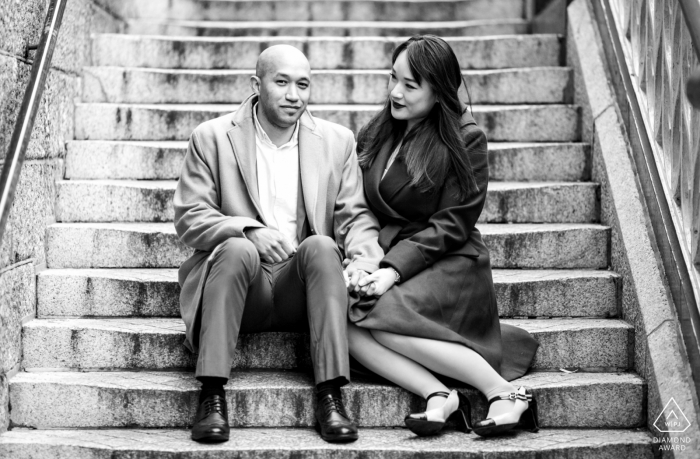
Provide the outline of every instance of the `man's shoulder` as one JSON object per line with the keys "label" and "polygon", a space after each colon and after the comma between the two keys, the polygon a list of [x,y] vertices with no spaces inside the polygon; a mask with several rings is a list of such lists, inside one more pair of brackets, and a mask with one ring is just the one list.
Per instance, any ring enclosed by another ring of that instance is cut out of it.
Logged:
{"label": "man's shoulder", "polygon": [[339,124],[312,116],[313,121],[316,125],[316,128],[323,137],[327,137],[331,139],[341,139],[347,141],[354,141],[354,133],[349,129]]}
{"label": "man's shoulder", "polygon": [[212,138],[224,134],[232,128],[233,126],[232,122],[234,118],[235,112],[232,112],[204,122],[197,126],[193,131],[193,135],[196,135],[200,139]]}

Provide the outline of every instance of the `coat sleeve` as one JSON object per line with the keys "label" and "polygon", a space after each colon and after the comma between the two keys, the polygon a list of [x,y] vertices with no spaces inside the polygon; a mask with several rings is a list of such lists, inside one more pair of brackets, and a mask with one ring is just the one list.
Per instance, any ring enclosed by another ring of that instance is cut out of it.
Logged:
{"label": "coat sleeve", "polygon": [[363,181],[362,175],[355,152],[355,142],[350,133],[350,139],[346,142],[347,148],[345,152],[340,186],[334,209],[334,230],[335,240],[350,261],[349,269],[356,268],[370,273],[378,269],[378,264],[384,254],[378,242],[379,224],[374,215],[369,208],[364,194]]}
{"label": "coat sleeve", "polygon": [[185,160],[174,196],[174,222],[177,234],[182,242],[188,246],[198,250],[211,251],[219,244],[231,237],[244,237],[243,231],[247,228],[254,227],[264,227],[264,225],[253,218],[238,216],[229,216],[222,214],[219,204],[220,200],[212,171],[201,148],[201,142],[196,129],[190,138],[188,149]]}
{"label": "coat sleeve", "polygon": [[392,267],[400,273],[402,282],[412,277],[432,265],[447,253],[460,248],[467,242],[483,209],[487,195],[488,177],[488,155],[486,135],[479,128],[472,128],[467,131],[465,139],[469,156],[479,190],[460,203],[454,195],[456,184],[453,180],[449,180],[441,192],[438,209],[429,219],[425,228],[407,239],[402,240],[390,249],[380,264],[381,267]]}

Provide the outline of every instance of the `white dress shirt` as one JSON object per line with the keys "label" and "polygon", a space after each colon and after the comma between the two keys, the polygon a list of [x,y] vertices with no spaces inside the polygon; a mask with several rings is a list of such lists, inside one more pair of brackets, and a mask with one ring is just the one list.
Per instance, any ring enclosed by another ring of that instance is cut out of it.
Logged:
{"label": "white dress shirt", "polygon": [[257,177],[259,196],[264,219],[268,227],[279,231],[288,238],[295,249],[299,244],[297,233],[297,208],[299,177],[299,156],[298,143],[299,121],[289,142],[279,147],[272,142],[260,124],[257,115],[257,102],[253,109],[256,137]]}

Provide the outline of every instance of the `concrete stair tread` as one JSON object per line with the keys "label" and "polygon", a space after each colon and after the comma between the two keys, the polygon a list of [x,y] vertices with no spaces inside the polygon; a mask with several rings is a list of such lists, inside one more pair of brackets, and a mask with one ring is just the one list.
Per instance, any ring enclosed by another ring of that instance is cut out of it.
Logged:
{"label": "concrete stair tread", "polygon": [[[98,66],[83,67],[83,71],[93,71],[97,70],[115,72],[146,73],[173,75],[192,75],[215,76],[249,76],[255,74],[255,68],[233,69],[188,69],[166,68],[154,68],[104,65]],[[463,69],[461,73],[465,76],[494,75],[504,75],[524,73],[538,74],[543,72],[560,73],[570,72],[570,67],[562,66],[542,66],[536,67],[489,69]],[[312,69],[311,75],[376,75],[387,76],[387,69]]]}
{"label": "concrete stair tread", "polygon": [[[176,268],[154,269],[122,268],[104,269],[83,269],[48,269],[38,273],[38,317],[65,317],[104,316],[125,317],[130,316],[179,317],[179,287]],[[604,270],[519,270],[493,269],[493,276],[500,316],[508,317],[612,317],[617,315],[617,285],[619,277],[616,273]]]}
{"label": "concrete stair tread", "polygon": [[[276,44],[291,44],[305,50],[313,69],[369,68],[386,70],[390,65],[390,50],[404,39],[385,37],[331,37],[327,36],[311,37],[260,37],[252,36],[230,37],[181,37],[149,35],[100,34],[93,37],[93,56],[95,65],[119,65],[127,67],[200,68],[254,68],[258,55],[265,47]],[[463,68],[498,68],[523,67],[560,66],[561,39],[555,35],[504,35],[488,37],[444,37],[455,52]]]}
{"label": "concrete stair tread", "polygon": [[306,36],[310,35],[321,36],[392,36],[407,37],[417,33],[429,33],[441,36],[496,36],[508,34],[526,34],[529,29],[529,22],[524,19],[496,19],[437,21],[409,21],[405,22],[387,21],[310,21],[306,20],[294,21],[228,21],[147,19],[127,20],[127,33],[139,35],[160,35],[183,36],[191,35],[204,36],[236,36],[247,35],[270,36]]}
{"label": "concrete stair tread", "polygon": [[[80,140],[67,142],[67,151],[65,179],[165,180],[178,178],[187,147],[187,142],[181,141]],[[489,142],[490,160],[490,184],[500,181],[527,181],[540,182],[549,181],[572,182],[586,181],[590,179],[589,149],[586,144],[571,142]],[[540,167],[544,163],[548,164],[547,168]]]}
{"label": "concrete stair tread", "polygon": [[[185,326],[180,318],[51,318],[30,320],[23,327],[24,359],[22,364],[24,369],[74,369],[78,370],[103,369],[159,369],[192,368],[196,357],[183,346]],[[632,326],[620,319],[573,319],[502,319],[502,323],[520,327],[530,332],[541,343],[531,367],[537,370],[557,369],[564,367],[578,367],[588,370],[603,371],[629,368],[630,338],[634,331]],[[241,335],[233,364],[233,368],[260,369],[289,369],[309,367],[308,335],[301,333],[264,332]],[[599,346],[602,341],[608,344],[603,347]]]}
{"label": "concrete stair tread", "polygon": [[[60,186],[81,185],[104,186],[127,187],[172,190],[176,188],[178,180],[142,180],[120,179],[71,179],[69,180],[58,180],[57,182]],[[489,183],[489,190],[497,191],[516,189],[532,189],[552,187],[591,188],[595,188],[599,185],[594,182],[577,182],[539,181],[525,182],[495,181]]]}
{"label": "concrete stair tread", "polygon": [[379,459],[397,456],[414,459],[425,458],[446,459],[458,454],[460,458],[471,459],[482,458],[486,455],[527,459],[547,457],[598,457],[602,454],[621,459],[649,459],[654,458],[650,433],[640,430],[544,429],[537,433],[520,432],[515,436],[498,437],[485,441],[477,435],[465,435],[459,432],[446,432],[438,437],[421,439],[404,429],[363,429],[358,441],[347,444],[329,444],[323,441],[313,429],[242,429],[234,431],[229,442],[215,445],[205,445],[192,442],[189,430],[151,430],[130,428],[109,430],[13,430],[0,436],[0,453],[4,452],[15,459],[30,459],[44,453],[57,457],[67,457],[78,452],[89,453],[93,459],[149,459],[161,455],[174,456],[183,459],[212,457],[235,457],[239,459],[293,457],[303,455],[341,459],[361,457],[368,459]]}
{"label": "concrete stair tread", "polygon": [[500,0],[496,2],[489,0],[358,0],[300,0],[293,2],[286,0],[169,0],[166,5],[164,1],[152,0],[144,4],[131,5],[123,17],[246,21],[251,20],[378,20],[392,21],[495,18],[502,17],[522,17],[524,10],[524,0]]}
{"label": "concrete stair tread", "polygon": [[[83,372],[63,371],[59,372],[43,371],[19,372],[10,380],[10,384],[50,384],[127,389],[170,391],[188,391],[199,390],[201,384],[196,381],[192,372],[170,371],[145,371]],[[644,379],[633,373],[604,373],[582,372],[575,373],[553,372],[532,372],[511,382],[517,386],[523,385],[538,390],[551,387],[574,387],[607,384],[644,385]],[[310,373],[287,371],[233,371],[226,387],[228,391],[279,389],[314,389],[313,377]],[[347,393],[375,388],[381,388],[385,390],[402,391],[400,388],[359,377],[343,389]],[[476,393],[475,389],[468,389],[468,393]],[[460,386],[459,390],[465,390],[466,386]]]}
{"label": "concrete stair tread", "polygon": [[199,28],[226,28],[235,29],[262,28],[277,29],[295,27],[351,28],[359,28],[368,27],[385,29],[432,28],[457,28],[474,26],[511,24],[518,25],[527,25],[527,20],[520,18],[499,18],[495,19],[454,20],[432,21],[336,21],[315,21],[311,20],[289,21],[227,21],[205,20],[157,19],[143,19],[127,20],[131,24],[163,24]]}
{"label": "concrete stair tread", "polygon": [[[60,222],[77,222],[150,221],[165,222],[174,220],[173,199],[178,181],[174,180],[102,180],[66,180],[57,182],[56,220]],[[485,207],[479,219],[480,222],[548,222],[596,222],[599,218],[597,195],[598,184],[590,182],[494,182],[488,189]]]}
{"label": "concrete stair tread", "polygon": [[[76,128],[75,139],[84,140],[185,140],[196,126],[206,121],[235,111],[239,105],[233,104],[136,104],[80,103],[75,106]],[[557,104],[475,105],[473,107],[474,117],[489,139],[495,141],[542,142],[552,141],[561,142],[577,141],[580,137],[577,106]],[[356,132],[369,121],[382,106],[373,104],[321,104],[308,106],[313,115],[342,125]]]}
{"label": "concrete stair tread", "polygon": [[[142,222],[136,223],[115,222],[111,223],[60,223],[49,225],[47,229],[47,264],[49,268],[87,268],[91,267],[120,268],[137,267],[144,268],[177,267],[188,258],[193,251],[179,241],[173,224]],[[608,268],[608,240],[611,228],[603,225],[584,223],[508,224],[477,224],[491,253],[491,263],[493,268]]]}
{"label": "concrete stair tread", "polygon": [[[249,79],[254,73],[254,69],[224,70],[182,70],[103,66],[84,68],[82,83],[82,102],[147,103],[234,103],[244,101],[250,94]],[[534,67],[522,69],[464,70],[463,74],[470,90],[471,102],[477,104],[532,104],[569,103],[572,99],[571,85],[572,73],[568,67]],[[382,104],[388,96],[387,86],[388,70],[356,70],[324,70],[312,71],[313,82],[310,103],[315,104],[343,103]]]}
{"label": "concrete stair tread", "polygon": [[[25,372],[19,373],[10,380],[10,389],[19,407],[12,412],[14,426],[45,428],[88,427],[99,428],[138,425],[144,427],[181,427],[190,424],[195,411],[199,385],[192,372]],[[532,387],[537,397],[541,426],[546,427],[637,427],[642,418],[639,402],[646,388],[643,379],[632,373],[557,373],[535,372],[515,380],[514,384]],[[232,373],[227,387],[231,422],[236,427],[303,427],[313,425],[313,377],[310,372],[258,371],[237,371]],[[421,409],[421,398],[395,386],[358,376],[343,389],[346,406],[351,417],[364,427],[402,426],[405,413]],[[486,400],[475,390],[458,383],[461,391],[471,399],[474,419],[481,419],[486,413]],[[607,420],[595,414],[595,408],[582,406],[594,402],[608,402],[615,410]],[[46,412],[49,404],[41,401],[49,398],[58,402],[50,413]],[[158,412],[149,412],[148,406],[159,406]],[[126,395],[130,402],[125,406],[122,401]],[[70,407],[84,407],[74,411]]]}
{"label": "concrete stair tread", "polygon": [[[25,329],[38,327],[51,328],[67,328],[75,330],[100,330],[133,333],[183,334],[185,329],[184,322],[178,318],[143,318],[132,317],[128,318],[57,318],[33,319],[23,325]],[[554,332],[574,330],[599,329],[620,329],[629,330],[634,328],[623,320],[617,319],[581,318],[574,319],[562,318],[552,318],[550,319],[502,319],[501,322],[518,326],[532,333],[543,332]]]}

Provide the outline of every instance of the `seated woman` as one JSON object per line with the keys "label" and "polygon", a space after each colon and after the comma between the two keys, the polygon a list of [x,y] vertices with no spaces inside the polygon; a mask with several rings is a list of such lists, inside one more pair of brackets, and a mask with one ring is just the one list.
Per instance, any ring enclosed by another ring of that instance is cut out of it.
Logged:
{"label": "seated woman", "polygon": [[363,278],[356,287],[358,294],[350,305],[348,334],[351,355],[370,370],[427,400],[426,412],[407,416],[405,423],[416,435],[435,435],[452,415],[465,432],[471,431],[471,417],[468,399],[456,391],[450,391],[432,372],[470,384],[484,394],[490,402],[488,417],[472,426],[475,432],[485,437],[509,430],[518,425],[536,432],[537,428],[536,404],[529,389],[508,383],[526,372],[539,344],[523,329],[499,323],[489,253],[475,225],[485,203],[488,180],[487,139],[457,94],[463,80],[458,60],[449,45],[437,36],[416,36],[401,44],[393,53],[388,98],[384,108],[359,132],[358,151],[367,199],[381,226],[379,241],[386,254],[376,272]]}

